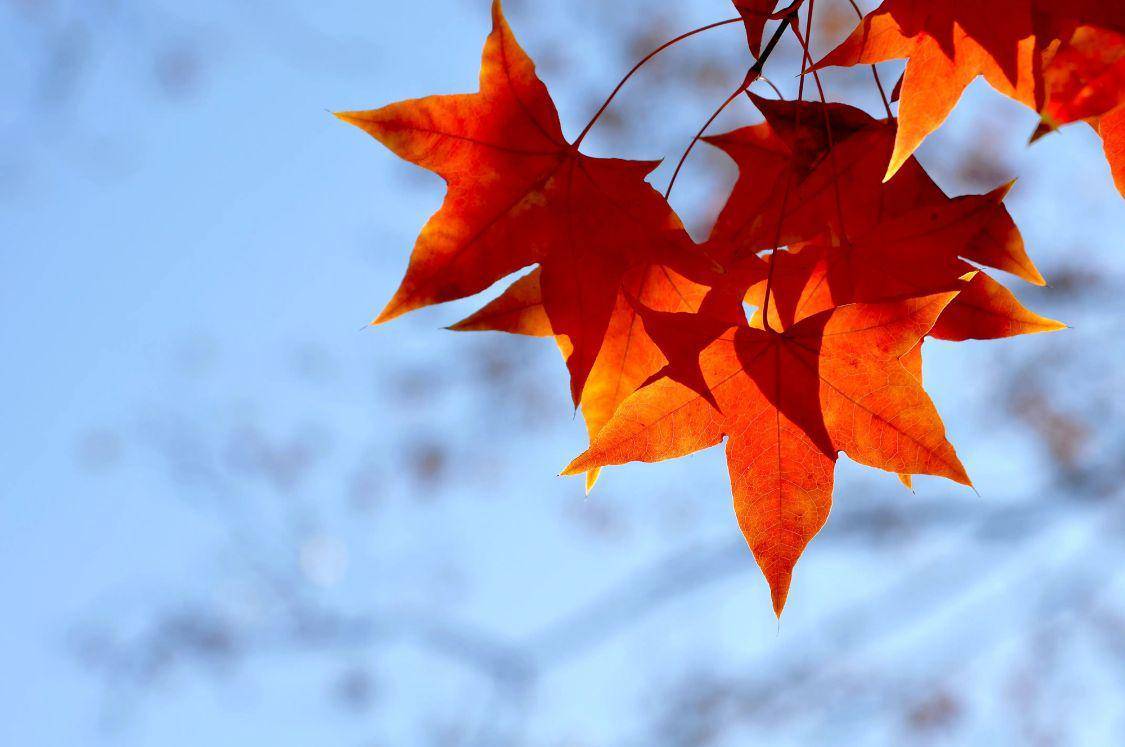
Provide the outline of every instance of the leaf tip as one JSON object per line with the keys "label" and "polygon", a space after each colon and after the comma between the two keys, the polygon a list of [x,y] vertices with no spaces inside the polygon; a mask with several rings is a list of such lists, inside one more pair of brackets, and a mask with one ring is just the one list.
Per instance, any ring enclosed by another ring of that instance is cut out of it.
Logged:
{"label": "leaf tip", "polygon": [[1013,178],[996,188],[989,193],[989,197],[993,198],[997,202],[1003,202],[1011,192],[1018,180],[1018,178]]}
{"label": "leaf tip", "polygon": [[598,469],[593,469],[586,472],[585,487],[586,495],[589,496],[592,492],[598,481],[600,475],[601,469],[597,468]]}
{"label": "leaf tip", "polygon": [[785,608],[792,578],[791,572],[787,572],[781,577],[770,580],[771,597],[774,613],[779,622]]}
{"label": "leaf tip", "polygon": [[409,312],[428,305],[425,301],[419,302],[406,293],[400,288],[375,319],[372,323],[372,326],[379,326],[391,321]]}
{"label": "leaf tip", "polygon": [[1046,332],[1055,332],[1073,329],[1072,325],[1056,320],[1048,320],[1044,330]]}
{"label": "leaf tip", "polygon": [[1045,117],[1040,120],[1040,121],[1028,141],[1028,145],[1033,144],[1046,135],[1055,132],[1058,128]]}
{"label": "leaf tip", "polygon": [[334,112],[330,112],[334,117],[341,121],[354,126],[360,126],[361,118],[361,112],[355,111],[336,111]]}
{"label": "leaf tip", "polygon": [[748,90],[747,95],[756,108],[761,109],[763,105],[769,106],[768,105],[769,100],[755,92]]}
{"label": "leaf tip", "polygon": [[579,455],[566,466],[558,475],[560,477],[570,477],[587,472],[587,468],[583,468],[578,465],[583,461],[584,455]]}
{"label": "leaf tip", "polygon": [[888,182],[894,177],[904,164],[912,158],[914,150],[917,146],[911,146],[903,141],[901,129],[896,136],[894,148],[886,173],[883,179],[884,184]]}
{"label": "leaf tip", "polygon": [[491,11],[494,27],[498,27],[505,22],[505,19],[502,6],[502,0],[493,0],[491,8]]}

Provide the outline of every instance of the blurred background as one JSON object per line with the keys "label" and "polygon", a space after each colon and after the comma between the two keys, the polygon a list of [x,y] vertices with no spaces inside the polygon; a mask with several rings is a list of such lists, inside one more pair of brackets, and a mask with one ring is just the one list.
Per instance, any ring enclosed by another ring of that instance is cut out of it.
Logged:
{"label": "blurred background", "polygon": [[[1027,304],[1074,327],[1061,333],[1002,342],[927,345],[927,385],[981,494],[924,478],[908,493],[894,477],[840,460],[834,514],[801,563],[781,626],[773,617],[765,584],[735,525],[721,449],[650,467],[609,469],[592,496],[557,472],[586,442],[568,400],[565,366],[549,341],[442,331],[480,300],[422,311],[374,331],[364,327],[397,286],[419,226],[441,203],[443,184],[327,114],[429,94],[475,91],[480,49],[489,29],[488,0],[392,2],[0,0],[0,331],[6,356],[0,450],[0,580],[7,597],[0,629],[0,745],[270,745],[590,747],[852,744],[1112,745],[1125,735],[1125,304],[1125,204],[1113,189],[1096,134],[1079,124],[1025,148],[1037,118],[978,82],[919,156],[948,193],[982,192],[1020,176],[1008,203],[1051,288],[1015,288]],[[509,19],[554,94],[572,138],[636,59],[681,31],[734,16],[727,0],[506,1]],[[593,154],[675,159],[710,112],[740,82],[749,64],[742,29],[731,25],[679,45],[645,69],[587,141]],[[683,174],[673,201],[696,236],[704,236],[736,174],[724,157],[701,145]],[[829,96],[882,111],[867,69],[829,72]],[[819,2],[813,47],[832,47],[856,22],[847,2]],[[792,96],[799,55],[789,40],[767,66],[767,76]],[[716,124],[716,132],[761,120],[743,99]],[[885,65],[882,80],[892,86],[902,66]],[[667,184],[669,163],[652,180]]]}

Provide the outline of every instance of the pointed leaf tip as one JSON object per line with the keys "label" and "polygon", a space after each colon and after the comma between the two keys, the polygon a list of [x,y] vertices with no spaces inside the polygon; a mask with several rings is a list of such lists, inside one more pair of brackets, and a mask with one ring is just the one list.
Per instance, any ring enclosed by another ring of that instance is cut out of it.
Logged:
{"label": "pointed leaf tip", "polygon": [[582,461],[585,455],[584,453],[571,461],[559,474],[560,477],[568,477],[586,473],[587,469],[578,466]]}
{"label": "pointed leaf tip", "polygon": [[599,479],[601,468],[593,469],[586,472],[585,487],[587,497],[591,494]]}
{"label": "pointed leaf tip", "polygon": [[777,578],[769,579],[772,603],[776,618],[780,621],[783,612],[785,607],[792,579],[792,572],[786,572]]}
{"label": "pointed leaf tip", "polygon": [[339,120],[353,126],[362,127],[364,112],[360,111],[340,111],[330,113]]}
{"label": "pointed leaf tip", "polygon": [[371,323],[371,326],[379,326],[387,323],[404,313],[399,311],[397,306],[388,305]]}
{"label": "pointed leaf tip", "polygon": [[1018,180],[1018,178],[1012,178],[1012,179],[988,192],[985,196],[997,203],[1002,203],[1008,197]]}
{"label": "pointed leaf tip", "polygon": [[887,171],[882,180],[882,183],[885,184],[891,181],[901,167],[903,162],[892,159],[891,163],[888,166]]}
{"label": "pointed leaf tip", "polygon": [[1046,135],[1057,131],[1057,127],[1048,122],[1046,119],[1042,119],[1030,137],[1028,143],[1029,145],[1034,143]]}

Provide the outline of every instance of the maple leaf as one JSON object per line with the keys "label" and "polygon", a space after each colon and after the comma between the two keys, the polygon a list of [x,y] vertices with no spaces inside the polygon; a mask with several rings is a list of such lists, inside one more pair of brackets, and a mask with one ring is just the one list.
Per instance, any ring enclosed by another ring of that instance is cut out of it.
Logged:
{"label": "maple leaf", "polygon": [[[646,332],[637,310],[638,306],[669,312],[688,312],[697,310],[703,297],[704,287],[692,282],[661,265],[646,265],[638,268],[625,276],[597,359],[590,373],[580,404],[589,435],[592,439],[615,412],[619,404],[662,367],[665,358]],[[499,331],[532,336],[551,336],[553,332],[543,305],[539,269],[514,282],[499,298],[451,328],[460,331]],[[587,491],[591,490],[598,477],[598,470],[591,470],[587,476]],[[557,339],[565,357],[569,353],[569,342],[564,336]]]}
{"label": "maple leaf", "polygon": [[[842,104],[774,101],[755,96],[754,100],[767,122],[706,139],[729,155],[739,167],[740,176],[712,232],[711,240],[733,245],[737,256],[815,240],[837,245],[874,231],[876,226],[923,207],[942,209],[951,201],[913,157],[907,160],[898,174],[888,182],[883,181],[884,166],[895,141],[895,123],[876,119],[858,109]],[[1039,286],[1045,282],[1027,254],[1018,230],[1000,199],[1007,190],[999,190],[980,202],[980,211],[970,211],[976,232],[962,237],[961,257],[1009,272]]]}
{"label": "maple leaf", "polygon": [[760,56],[761,52],[765,26],[772,16],[777,0],[733,0],[734,5],[743,19],[746,30],[748,43],[751,52],[755,58]]}
{"label": "maple leaf", "polygon": [[1106,154],[1118,190],[1125,196],[1125,35],[1087,25],[1076,29],[1071,38],[1051,54],[1043,72],[1047,96],[1041,111],[1042,122],[1033,140],[1068,123],[1086,121],[1102,136]]}
{"label": "maple leaf", "polygon": [[1101,0],[990,0],[886,0],[874,11],[863,18],[850,36],[811,68],[871,64],[894,59],[908,59],[904,75],[896,89],[900,103],[900,128],[885,177],[891,178],[927,136],[944,122],[969,84],[981,75],[998,91],[1039,111],[1045,95],[1041,60],[1055,41],[1068,38],[1078,25],[1092,25],[1121,32],[1125,30],[1125,5]]}
{"label": "maple leaf", "polygon": [[1119,34],[1125,34],[1125,7],[1121,3],[1102,0],[1031,0],[1033,23],[1035,34],[1041,47],[1046,51],[1053,41],[1069,39],[1079,27],[1088,26]]}
{"label": "maple leaf", "polygon": [[961,291],[937,322],[932,336],[947,340],[992,339],[1061,329],[1066,326],[1026,309],[1010,291],[960,257],[971,248],[968,240],[981,231],[981,223],[990,221],[989,211],[1001,199],[1006,187],[987,195],[958,197],[939,207],[923,207],[876,225],[872,231],[838,246],[812,244],[773,253],[769,260],[773,271],[748,292],[747,302],[764,309],[767,284],[772,297],[768,306],[772,328],[782,329],[824,310],[851,303],[880,301],[947,290]]}
{"label": "maple leaf", "polygon": [[[589,449],[568,466],[563,474],[578,474],[597,467],[634,461],[652,462],[682,456],[719,444],[724,436],[737,520],[770,586],[775,612],[781,615],[796,563],[809,541],[825,525],[831,502],[834,465],[840,452],[863,464],[904,474],[931,474],[970,484],[935,408],[916,377],[899,361],[917,346],[956,293],[945,293],[878,304],[854,304],[819,313],[782,332],[739,326],[719,337],[704,350],[699,365],[715,406],[696,390],[668,378],[656,381],[625,400],[609,423],[596,435]],[[645,322],[673,327],[696,324],[692,315],[647,312]]]}
{"label": "maple leaf", "polygon": [[[771,328],[783,330],[823,309],[831,309],[846,303],[861,301],[869,302],[896,297],[895,287],[915,282],[910,253],[905,251],[901,257],[892,254],[886,265],[880,266],[877,253],[861,259],[855,254],[845,255],[818,246],[802,248],[796,252],[778,251],[769,258],[773,268],[769,290],[772,302],[767,306]],[[947,341],[988,340],[1062,330],[1066,325],[1031,311],[1022,305],[1011,291],[983,272],[970,271],[947,285],[958,293],[942,312],[927,336]],[[900,359],[907,370],[922,384],[922,347],[921,342]],[[763,280],[746,295],[750,304],[763,305],[767,284]],[[751,326],[764,330],[765,324],[761,308],[751,321]],[[912,476],[900,473],[900,478],[908,489],[913,489]],[[922,281],[929,288],[932,277]]]}
{"label": "maple leaf", "polygon": [[[505,292],[451,329],[492,330],[555,339],[568,365],[572,400],[582,409],[590,438],[589,449],[567,467],[566,474],[586,473],[588,490],[604,465],[674,458],[725,441],[738,521],[770,585],[776,614],[783,610],[797,559],[827,519],[838,455],[897,474],[909,488],[916,473],[970,482],[923,387],[923,339],[991,339],[1058,329],[1062,325],[1028,310],[981,267],[1008,272],[1031,283],[1044,284],[1003,201],[1011,184],[984,194],[948,198],[910,153],[950,112],[966,85],[977,76],[1040,112],[1044,132],[1081,119],[1098,129],[1120,185],[1125,183],[1122,40],[1125,6],[1093,0],[998,0],[994,2],[887,0],[816,67],[905,58],[900,120],[878,120],[846,104],[770,101],[751,95],[767,121],[706,140],[734,158],[741,174],[705,245],[697,248],[670,206],[646,182],[656,163],[588,157],[580,151],[582,140],[627,81],[654,55],[686,38],[739,19],[704,26],[664,44],[633,68],[575,142],[567,141],[555,105],[494,0],[477,93],[419,99],[338,117],[367,131],[399,156],[437,174],[447,182],[446,198],[417,240],[405,277],[375,324],[423,307],[477,294],[508,275],[529,268]],[[795,25],[800,2],[774,15],[775,0],[734,0],[757,62],[734,98],[747,90],[787,29],[783,24],[762,50],[764,26],[776,15]],[[759,309],[747,320],[747,303]]]}
{"label": "maple leaf", "polygon": [[[736,245],[731,256],[742,256],[782,244],[802,249],[798,252],[776,252],[772,280],[772,327],[780,329],[813,314],[845,303],[878,301],[955,289],[961,277],[976,269],[967,260],[1006,271],[1040,286],[1045,282],[1026,253],[1021,236],[1003,204],[1010,184],[987,194],[948,198],[912,157],[891,181],[883,183],[883,168],[896,136],[893,122],[881,121],[846,105],[770,101],[758,98],[754,100],[768,121],[708,140],[736,160],[741,174],[713,232],[711,241]],[[983,339],[1062,327],[1023,308],[1010,292],[983,276],[952,303],[950,313],[958,313],[961,338]],[[763,309],[764,282],[746,300]]]}
{"label": "maple leaf", "polygon": [[383,323],[415,309],[476,294],[515,271],[538,263],[542,306],[554,334],[568,338],[572,398],[579,402],[616,307],[623,278],[637,267],[660,262],[686,273],[705,272],[681,223],[665,200],[644,181],[657,163],[587,157],[565,139],[554,103],[504,18],[499,0],[492,7],[493,27],[483,54],[479,93],[431,97],[394,104],[377,110],[339,113],[340,118],[367,131],[397,155],[443,176],[449,187],[443,206],[425,226],[416,244],[404,280],[375,323]]}
{"label": "maple leaf", "polygon": [[835,65],[872,64],[893,59],[908,59],[900,91],[900,127],[885,176],[891,178],[930,133],[939,127],[953,109],[967,85],[981,75],[996,89],[1023,102],[1036,101],[1041,91],[1036,72],[1037,43],[1030,0],[993,0],[989,3],[966,0],[887,0],[864,18],[848,38],[814,66],[813,70]]}
{"label": "maple leaf", "polygon": [[[883,165],[894,138],[894,126],[846,106],[758,101],[768,122],[709,140],[739,161],[741,176],[708,244],[708,254],[724,259],[729,271],[715,279],[696,313],[664,313],[638,307],[647,330],[668,361],[592,440],[591,449],[568,467],[567,474],[594,465],[667,459],[716,444],[725,434],[738,520],[772,588],[775,610],[781,613],[796,559],[825,521],[831,499],[832,467],[840,450],[866,464],[897,472],[909,487],[914,473],[938,474],[968,483],[922,388],[921,337],[929,334],[947,339],[994,338],[1061,328],[1057,323],[1026,310],[1008,290],[964,260],[967,256],[1042,283],[1002,202],[1009,188],[950,200],[915,161],[890,183],[882,182]],[[890,305],[916,313],[925,299],[934,315],[863,362],[863,333],[882,327]],[[902,428],[885,424],[896,407],[880,400],[890,380],[892,392],[906,387],[897,407],[909,416]],[[767,309],[772,323],[745,323],[742,299]],[[767,264],[756,256],[761,248],[796,241],[795,252],[775,251]],[[872,396],[881,407],[857,429],[857,413]],[[755,432],[773,413],[774,427],[765,434]],[[821,244],[801,244],[807,237],[819,237]]]}
{"label": "maple leaf", "polygon": [[766,122],[722,135],[706,137],[704,141],[724,151],[739,165],[740,175],[711,233],[711,241],[729,245],[738,257],[808,238],[825,229],[819,222],[812,230],[794,217],[799,207],[820,193],[797,194],[797,188],[824,160],[832,145],[838,145],[876,123],[869,115],[851,106],[800,101],[774,101],[751,94],[751,99],[765,116]]}
{"label": "maple leaf", "polygon": [[[797,246],[791,251],[774,251],[765,263],[752,254],[743,270],[720,277],[694,319],[682,317],[678,324],[660,323],[659,316],[648,318],[649,329],[670,362],[659,373],[690,388],[716,408],[721,407],[707,387],[700,360],[701,351],[732,324],[738,324],[742,299],[760,308],[750,326],[760,330],[784,332],[808,318],[848,304],[878,302],[955,290],[956,296],[944,308],[929,335],[946,340],[991,339],[1063,329],[1064,325],[1027,310],[1009,290],[962,259],[962,253],[983,257],[1014,270],[1034,269],[1032,265],[1013,261],[1012,245],[1023,251],[1016,232],[996,231],[997,209],[1008,190],[1005,186],[989,194],[948,199],[928,179],[910,189],[911,194],[940,198],[937,202],[893,215],[867,226],[866,233],[839,245],[814,244]],[[903,356],[903,364],[919,383],[923,380],[920,342]],[[719,292],[729,301],[719,314],[712,298]],[[888,190],[876,177],[872,183],[876,190]],[[700,320],[702,313],[711,313],[713,321]],[[910,487],[910,475],[902,474],[903,481]],[[763,309],[769,316],[769,325],[764,322]]]}
{"label": "maple leaf", "polygon": [[950,341],[981,340],[999,339],[1023,335],[1058,331],[1066,328],[1065,324],[1038,314],[1024,307],[1011,291],[984,272],[973,272],[961,279],[957,286],[959,294],[940,316],[930,334],[932,338]]}
{"label": "maple leaf", "polygon": [[501,295],[473,314],[449,328],[456,331],[500,331],[527,336],[540,337],[553,337],[553,331],[543,303],[540,279],[541,271],[537,268],[510,285]]}

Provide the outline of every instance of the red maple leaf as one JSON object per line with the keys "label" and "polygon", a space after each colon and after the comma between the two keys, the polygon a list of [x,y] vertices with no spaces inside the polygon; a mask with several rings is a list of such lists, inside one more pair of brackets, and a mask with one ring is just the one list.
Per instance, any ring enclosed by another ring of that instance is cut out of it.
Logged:
{"label": "red maple leaf", "polygon": [[[894,123],[878,122],[848,106],[758,101],[768,123],[710,140],[738,160],[742,174],[708,244],[711,254],[725,258],[729,272],[715,278],[700,308],[694,313],[670,313],[640,309],[649,335],[663,352],[668,363],[622,407],[567,471],[624,462],[666,459],[713,445],[726,435],[736,510],[748,541],[772,587],[776,611],[781,612],[796,558],[825,520],[831,497],[831,466],[840,450],[865,464],[898,472],[909,486],[913,473],[937,474],[968,482],[945,440],[940,420],[922,391],[921,341],[926,334],[953,340],[1002,337],[1061,328],[1059,324],[1026,310],[1009,291],[967,262],[968,257],[1042,283],[1002,202],[1007,186],[985,195],[948,198],[914,161],[889,183],[882,183],[882,165],[894,139]],[[760,248],[790,241],[793,251],[773,251],[767,264],[756,256]],[[742,299],[762,309],[749,325],[742,311]],[[899,327],[890,308],[914,321]],[[871,355],[863,360],[862,345],[872,345]]]}
{"label": "red maple leaf", "polygon": [[[446,200],[418,237],[405,277],[376,324],[419,308],[476,294],[516,271],[535,267],[453,330],[493,330],[556,339],[568,364],[572,397],[585,416],[591,447],[567,467],[566,474],[586,473],[588,489],[604,465],[675,458],[725,441],[738,521],[771,586],[775,612],[784,608],[796,561],[828,517],[836,462],[841,452],[864,464],[897,473],[910,486],[913,474],[931,474],[970,484],[923,385],[922,340],[993,339],[1056,329],[1063,325],[1029,311],[982,267],[1007,272],[1031,283],[1044,284],[1004,203],[1011,183],[986,194],[948,197],[910,154],[944,119],[976,76],[1041,113],[1041,134],[1073,121],[1086,121],[1101,133],[1119,185],[1125,185],[1125,5],[1097,1],[1001,0],[887,0],[815,68],[906,58],[900,119],[878,120],[846,104],[819,103],[754,100],[767,121],[706,140],[735,159],[741,174],[706,243],[696,247],[669,204],[645,182],[656,163],[586,157],[581,141],[628,80],[653,56],[684,39],[740,19],[706,25],[663,44],[633,68],[575,142],[566,140],[554,103],[494,1],[478,93],[413,100],[339,117],[364,129],[398,155],[445,178]],[[732,100],[748,90],[789,28],[809,55],[797,22],[801,0],[775,15],[776,0],[734,0],[757,62]],[[784,22],[763,49],[764,25],[776,16]]]}
{"label": "red maple leaf", "polygon": [[687,273],[704,272],[706,267],[670,206],[644,181],[657,163],[587,157],[565,139],[555,107],[532,62],[513,37],[498,0],[493,3],[493,29],[483,52],[480,93],[431,97],[394,104],[375,111],[340,113],[338,117],[367,131],[399,156],[441,175],[449,185],[445,203],[420,234],[403,282],[375,323],[383,323],[418,308],[476,294],[514,271],[538,263],[543,307],[553,333],[568,339],[572,397],[578,403],[601,349],[626,276],[652,264],[666,265]]}
{"label": "red maple leaf", "polygon": [[[897,176],[884,184],[884,166],[897,135],[894,121],[877,120],[861,110],[842,104],[776,101],[753,97],[767,122],[706,139],[726,152],[739,166],[740,176],[712,232],[711,240],[731,245],[739,256],[779,246],[797,244],[826,237],[834,244],[874,231],[877,225],[921,207],[943,207],[950,200],[913,157],[907,160]],[[967,239],[965,258],[1004,270],[1040,286],[1045,282],[1027,255],[1020,233],[1002,203],[986,199],[975,217],[979,231]]]}
{"label": "red maple leaf", "polygon": [[[956,316],[958,327],[938,326],[959,339],[983,339],[1062,327],[1023,308],[1011,293],[983,274],[966,286],[959,279],[976,268],[968,261],[1010,272],[1039,286],[1045,282],[1026,253],[1021,236],[1003,204],[1008,185],[987,194],[948,198],[912,157],[891,181],[883,183],[883,168],[895,138],[895,123],[876,120],[856,109],[838,104],[779,102],[755,98],[767,122],[708,140],[735,159],[741,174],[711,236],[713,242],[734,246],[729,252],[737,258],[782,244],[800,248],[800,252],[776,252],[771,279],[773,326],[780,329],[813,314],[847,303],[878,301],[955,289],[966,291],[950,305],[949,313]],[[764,307],[764,281],[746,299],[753,305]]]}
{"label": "red maple leaf", "polygon": [[[581,473],[597,467],[634,461],[653,462],[686,455],[727,441],[726,451],[737,517],[748,542],[771,587],[775,612],[782,613],[794,567],[805,546],[826,522],[831,502],[834,464],[842,451],[859,463],[900,473],[940,475],[968,485],[969,479],[946,437],[942,422],[919,380],[899,361],[919,344],[955,293],[947,293],[880,304],[856,304],[816,314],[781,332],[736,326],[710,344],[702,353],[700,369],[710,397],[667,377],[653,383],[627,398],[611,421],[595,437],[589,449],[566,468],[565,474]],[[648,312],[645,323],[673,328],[696,325],[692,316]]]}
{"label": "red maple leaf", "polygon": [[[961,258],[972,253],[972,241],[992,219],[989,213],[1006,191],[1006,187],[987,195],[956,198],[940,206],[919,208],[875,226],[870,232],[838,245],[811,243],[790,251],[777,251],[771,256],[769,277],[771,326],[782,329],[814,314],[849,303],[881,301],[948,290],[961,290],[940,319],[932,336],[951,340],[990,339],[1062,329],[1064,325],[1029,311],[1006,288]],[[767,281],[760,281],[747,296],[748,303],[764,308]]]}

